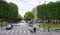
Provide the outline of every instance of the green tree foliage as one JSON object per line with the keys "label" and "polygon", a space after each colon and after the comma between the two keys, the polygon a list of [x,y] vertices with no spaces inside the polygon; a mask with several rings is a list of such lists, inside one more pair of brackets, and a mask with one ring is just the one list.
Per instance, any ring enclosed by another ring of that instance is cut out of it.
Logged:
{"label": "green tree foliage", "polygon": [[44,4],[37,6],[37,16],[39,19],[43,19],[45,17],[47,19],[60,19],[60,15],[59,17],[60,13],[60,2],[51,2],[47,4]]}
{"label": "green tree foliage", "polygon": [[19,22],[21,20],[23,19],[23,18],[19,13],[17,18]]}
{"label": "green tree foliage", "polygon": [[29,11],[25,13],[24,18],[26,20],[30,20],[34,18],[34,16],[32,12]]}
{"label": "green tree foliage", "polygon": [[4,1],[5,0],[0,0],[0,1]]}
{"label": "green tree foliage", "polygon": [[46,4],[44,4],[42,5],[37,6],[37,16],[39,19],[43,19],[45,17],[47,9],[46,11]]}
{"label": "green tree foliage", "polygon": [[7,18],[9,7],[8,3],[5,1],[0,0],[0,16],[1,28],[3,27],[3,20]]}
{"label": "green tree foliage", "polygon": [[9,3],[9,8],[8,19],[14,19],[12,20],[17,19],[18,15],[18,9],[17,5],[13,3]]}
{"label": "green tree foliage", "polygon": [[18,8],[16,4],[12,3],[8,3],[5,1],[0,1],[0,19],[7,20],[13,20],[17,19],[18,15]]}
{"label": "green tree foliage", "polygon": [[57,1],[55,4],[55,8],[56,14],[56,18],[60,20],[60,1]]}
{"label": "green tree foliage", "polygon": [[3,18],[1,19],[6,19],[8,14],[9,6],[7,2],[5,1],[0,1],[0,19]]}
{"label": "green tree foliage", "polygon": [[8,3],[4,0],[0,0],[0,15],[1,27],[2,29],[3,21],[4,20],[16,20],[18,16],[18,8],[16,4],[12,3]]}
{"label": "green tree foliage", "polygon": [[51,2],[47,4],[47,9],[49,13],[49,16],[47,13],[48,17],[48,18],[52,19],[56,19],[55,16],[56,18],[56,13],[55,9],[56,11],[54,3],[55,4],[54,2],[53,2]]}

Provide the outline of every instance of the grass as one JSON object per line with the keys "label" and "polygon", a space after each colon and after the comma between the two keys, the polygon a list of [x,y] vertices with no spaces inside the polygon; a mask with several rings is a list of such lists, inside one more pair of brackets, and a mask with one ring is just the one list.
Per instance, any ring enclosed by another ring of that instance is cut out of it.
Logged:
{"label": "grass", "polygon": [[[49,25],[50,27],[52,32],[55,28],[60,28],[60,24],[45,24],[45,27],[47,30]],[[43,24],[39,24],[39,26],[44,28]]]}
{"label": "grass", "polygon": [[0,23],[0,28],[2,26],[2,27],[6,25],[2,25]]}
{"label": "grass", "polygon": [[3,26],[1,27],[6,26],[7,22],[4,21],[1,25],[1,21],[0,23],[0,27]]}

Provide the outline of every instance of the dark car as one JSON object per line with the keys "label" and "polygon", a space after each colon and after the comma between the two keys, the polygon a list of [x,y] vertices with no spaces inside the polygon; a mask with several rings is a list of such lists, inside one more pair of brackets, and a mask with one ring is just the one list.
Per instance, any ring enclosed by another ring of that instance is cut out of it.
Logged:
{"label": "dark car", "polygon": [[12,24],[8,24],[6,27],[6,30],[9,30],[13,28],[13,25]]}
{"label": "dark car", "polygon": [[33,25],[34,24],[30,24],[28,25],[32,27]]}

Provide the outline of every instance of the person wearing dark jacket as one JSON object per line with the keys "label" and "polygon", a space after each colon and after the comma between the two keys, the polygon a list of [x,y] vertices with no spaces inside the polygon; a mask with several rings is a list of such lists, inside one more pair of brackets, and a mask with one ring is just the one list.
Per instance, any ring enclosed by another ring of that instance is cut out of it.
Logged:
{"label": "person wearing dark jacket", "polygon": [[48,32],[50,32],[50,28],[52,27],[48,26]]}
{"label": "person wearing dark jacket", "polygon": [[36,27],[33,28],[34,33],[36,33]]}

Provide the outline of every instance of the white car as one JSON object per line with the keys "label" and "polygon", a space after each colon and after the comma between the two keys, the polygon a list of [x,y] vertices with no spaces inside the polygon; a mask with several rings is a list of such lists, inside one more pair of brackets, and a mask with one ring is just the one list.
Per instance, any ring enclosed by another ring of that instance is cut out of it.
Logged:
{"label": "white car", "polygon": [[6,30],[8,30],[12,29],[12,25],[10,24],[9,23],[6,27]]}

